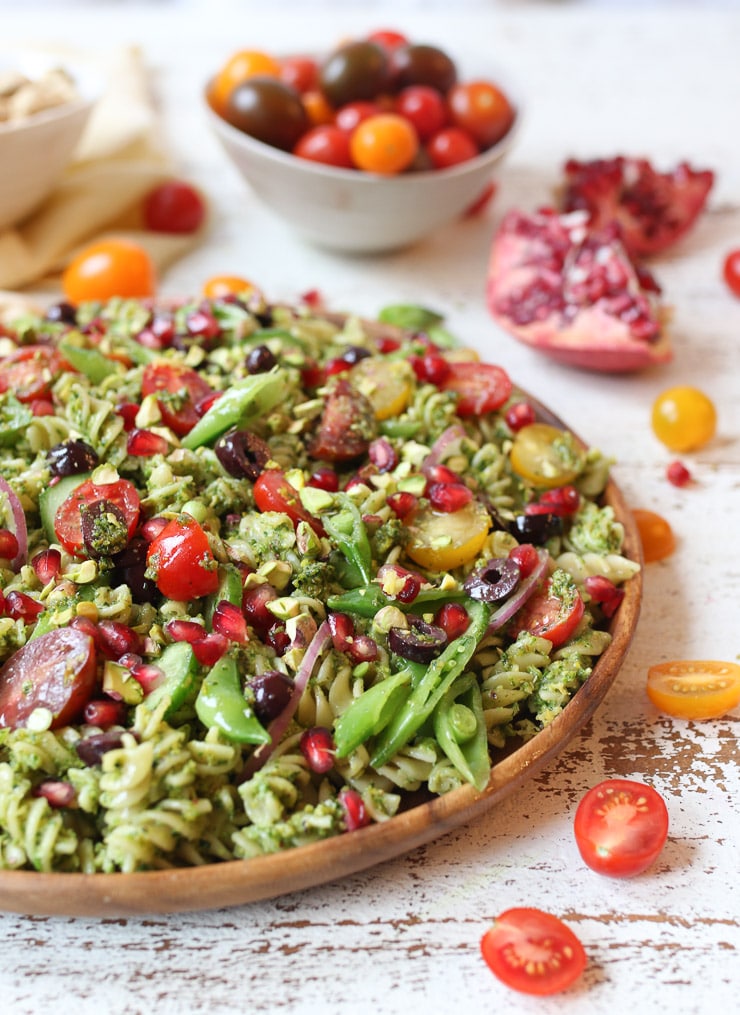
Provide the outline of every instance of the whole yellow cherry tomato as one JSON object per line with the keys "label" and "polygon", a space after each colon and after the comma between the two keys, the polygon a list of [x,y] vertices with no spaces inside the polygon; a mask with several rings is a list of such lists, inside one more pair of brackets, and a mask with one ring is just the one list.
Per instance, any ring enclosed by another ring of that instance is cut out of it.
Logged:
{"label": "whole yellow cherry tomato", "polygon": [[654,402],[652,409],[652,428],[658,439],[671,450],[681,452],[695,450],[705,445],[716,433],[717,417],[715,406],[709,397],[702,391],[692,386],[676,386],[661,393]]}

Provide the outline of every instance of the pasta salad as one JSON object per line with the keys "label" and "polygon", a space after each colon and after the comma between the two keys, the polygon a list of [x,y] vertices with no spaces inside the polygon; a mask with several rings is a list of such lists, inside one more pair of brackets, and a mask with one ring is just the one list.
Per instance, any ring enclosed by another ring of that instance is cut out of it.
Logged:
{"label": "pasta salad", "polygon": [[504,370],[457,346],[437,314],[419,307],[387,307],[376,322],[327,312],[313,301],[283,307],[250,290],[238,296],[163,306],[131,300],[56,306],[0,330],[0,868],[123,873],[248,858],[335,836],[394,816],[418,791],[437,796],[466,783],[484,790],[497,749],[533,737],[566,707],[611,639],[606,626],[638,565],[623,554],[623,528],[601,498],[610,465],[601,453],[540,418]]}

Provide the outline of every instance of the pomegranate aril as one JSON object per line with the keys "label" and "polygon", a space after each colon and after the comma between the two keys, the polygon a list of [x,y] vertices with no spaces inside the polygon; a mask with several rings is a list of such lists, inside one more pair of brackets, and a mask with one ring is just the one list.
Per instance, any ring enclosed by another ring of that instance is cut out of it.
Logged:
{"label": "pomegranate aril", "polygon": [[339,795],[339,799],[342,805],[344,813],[344,821],[347,832],[350,832],[369,825],[371,820],[368,813],[362,797],[356,790],[350,789],[343,789]]}
{"label": "pomegranate aril", "polygon": [[401,343],[398,339],[390,337],[383,337],[378,339],[376,344],[378,352],[383,355],[386,355],[396,351],[401,348]]}
{"label": "pomegranate aril", "polygon": [[196,402],[194,407],[197,415],[201,418],[223,395],[223,391],[216,390],[200,399]]}
{"label": "pomegranate aril", "polygon": [[688,468],[681,462],[677,460],[670,463],[666,470],[666,475],[669,482],[676,487],[683,487],[691,482],[692,476]]}
{"label": "pomegranate aril", "polygon": [[404,603],[411,603],[416,599],[420,591],[423,580],[419,574],[407,570],[397,565],[390,564],[382,566],[378,571],[377,578],[385,594]]}
{"label": "pomegranate aril", "polygon": [[334,376],[346,372],[351,368],[352,364],[343,358],[341,357],[336,357],[326,362],[324,369],[326,376]]}
{"label": "pomegranate aril", "polygon": [[423,468],[423,472],[428,482],[428,485],[437,484],[459,484],[461,481],[460,476],[448,467],[440,464],[434,464]]}
{"label": "pomegranate aril", "polygon": [[369,635],[360,634],[354,637],[350,646],[348,646],[347,653],[355,664],[367,663],[376,661],[380,653],[378,645]]}
{"label": "pomegranate aril", "polygon": [[334,648],[340,652],[349,652],[355,633],[354,623],[348,614],[337,612],[330,612],[327,617],[327,620],[331,634]]}
{"label": "pomegranate aril", "polygon": [[267,372],[277,365],[277,359],[275,355],[268,346],[263,344],[255,347],[246,355],[245,364],[248,373],[255,374]]}
{"label": "pomegranate aril", "polygon": [[210,633],[201,639],[191,643],[191,647],[196,658],[203,666],[213,666],[225,653],[229,646],[228,639],[219,633]]}
{"label": "pomegranate aril", "polygon": [[203,307],[188,314],[186,320],[186,328],[189,335],[207,339],[212,339],[217,337],[220,333],[220,326],[215,316],[209,308]]}
{"label": "pomegranate aril", "polygon": [[152,431],[144,429],[132,429],[127,438],[127,453],[132,456],[141,457],[150,457],[156,454],[166,454],[169,448],[169,444],[165,437]]}
{"label": "pomegranate aril", "polygon": [[334,765],[335,744],[331,733],[326,727],[314,727],[304,732],[299,742],[299,748],[311,770],[318,773],[327,773]]}
{"label": "pomegranate aril", "polygon": [[103,620],[97,625],[98,631],[98,643],[102,652],[111,659],[117,660],[128,653],[140,654],[143,648],[142,638],[134,629],[117,621]]}
{"label": "pomegranate aril", "polygon": [[19,554],[19,545],[18,540],[14,533],[5,528],[0,528],[0,558],[11,561]]}
{"label": "pomegranate aril", "polygon": [[462,483],[433,483],[429,489],[428,496],[430,503],[435,510],[448,513],[453,513],[461,509],[473,500],[473,492]]}
{"label": "pomegranate aril", "polygon": [[109,730],[103,733],[90,735],[79,741],[75,746],[76,751],[81,760],[88,766],[94,766],[100,764],[104,754],[111,750],[121,748],[123,731]]}
{"label": "pomegranate aril", "polygon": [[145,695],[149,694],[157,687],[164,683],[166,678],[164,673],[159,667],[154,664],[142,662],[134,666],[131,671],[133,676],[141,686]]}
{"label": "pomegranate aril", "polygon": [[513,432],[517,432],[525,426],[530,425],[536,422],[536,414],[534,408],[527,402],[518,402],[513,404],[506,410],[505,417],[506,423]]}
{"label": "pomegranate aril", "polygon": [[605,616],[612,617],[625,595],[624,590],[616,586],[612,581],[601,575],[587,576],[583,586],[593,601],[599,604]]}
{"label": "pomegranate aril", "polygon": [[339,489],[339,478],[335,470],[329,467],[320,467],[312,473],[306,485],[316,488],[321,489],[327,492],[337,492]]}
{"label": "pomegranate aril", "polygon": [[397,517],[402,520],[411,514],[416,508],[418,504],[418,498],[413,494],[407,491],[398,491],[388,496],[387,503]]}
{"label": "pomegranate aril", "polygon": [[274,587],[267,582],[244,591],[242,602],[242,610],[249,625],[253,627],[261,639],[265,638],[268,632],[275,622],[275,617],[267,607],[268,603],[274,601],[277,597]]}
{"label": "pomegranate aril", "polygon": [[265,640],[268,645],[272,647],[278,657],[282,657],[290,646],[290,638],[285,629],[284,623],[275,623],[268,631]]}
{"label": "pomegranate aril", "polygon": [[214,631],[232,641],[245,645],[249,639],[246,619],[240,608],[226,600],[220,600],[213,613],[212,626]]}
{"label": "pomegranate aril", "polygon": [[135,428],[135,421],[139,411],[140,406],[134,403],[119,403],[116,407],[116,413],[123,419],[124,429],[127,433],[131,431]]}
{"label": "pomegranate aril", "polygon": [[389,472],[396,468],[399,462],[398,455],[394,447],[387,438],[383,437],[376,439],[370,443],[368,450],[368,456],[370,460],[380,473]]}
{"label": "pomegranate aril", "polygon": [[163,530],[168,525],[168,520],[160,516],[154,516],[143,523],[141,527],[141,535],[148,543],[153,541]]}
{"label": "pomegranate aril", "polygon": [[551,489],[546,491],[541,495],[539,503],[547,507],[552,514],[565,515],[575,513],[578,509],[580,505],[580,495],[577,489],[569,484],[565,486]]}
{"label": "pomegranate aril", "polygon": [[415,356],[410,358],[411,365],[419,381],[439,385],[443,383],[450,373],[450,364],[443,356],[438,353],[431,351],[421,356]]}
{"label": "pomegranate aril", "polygon": [[58,808],[67,807],[73,805],[76,799],[76,792],[71,783],[61,780],[46,780],[35,787],[32,792],[33,797],[42,797],[46,799],[52,808]]}
{"label": "pomegranate aril", "polygon": [[55,415],[55,408],[53,402],[48,399],[38,398],[32,400],[29,405],[31,411],[34,417],[40,417]]}
{"label": "pomegranate aril", "polygon": [[462,605],[458,603],[445,603],[437,612],[434,618],[434,624],[442,629],[445,633],[449,641],[456,639],[466,631],[470,623],[470,619],[468,613]]}
{"label": "pomegranate aril", "polygon": [[184,641],[191,644],[204,638],[206,633],[203,625],[194,621],[188,621],[180,619],[174,619],[169,621],[165,625],[164,630],[173,641],[178,642]]}
{"label": "pomegranate aril", "polygon": [[5,594],[5,604],[4,608],[7,616],[15,620],[21,620],[25,623],[32,623],[44,609],[43,605],[26,594],[13,590]]}
{"label": "pomegranate aril", "polygon": [[122,725],[126,717],[126,707],[123,702],[110,699],[92,699],[85,705],[83,716],[85,723],[105,730],[112,725]]}
{"label": "pomegranate aril", "polygon": [[534,545],[527,543],[523,543],[511,549],[508,555],[510,559],[518,565],[521,579],[528,577],[534,570],[539,562],[539,556]]}

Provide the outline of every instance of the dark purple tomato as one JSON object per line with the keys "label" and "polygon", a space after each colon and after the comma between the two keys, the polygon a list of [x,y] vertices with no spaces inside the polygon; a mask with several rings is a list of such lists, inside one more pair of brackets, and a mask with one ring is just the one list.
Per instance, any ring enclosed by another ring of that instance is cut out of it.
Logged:
{"label": "dark purple tomato", "polygon": [[457,82],[457,68],[453,60],[440,48],[426,44],[412,44],[397,48],[393,53],[394,84],[397,89],[413,86],[424,85],[435,89],[445,95]]}
{"label": "dark purple tomato", "polygon": [[335,108],[354,102],[373,99],[388,88],[390,77],[390,67],[386,50],[377,43],[370,41],[357,41],[345,44],[330,54],[320,68],[319,77],[320,89],[330,104]]}
{"label": "dark purple tomato", "polygon": [[223,117],[234,127],[262,142],[286,151],[291,151],[300,137],[310,126],[307,113],[298,93],[293,88],[274,78],[252,77],[238,85],[230,94]]}

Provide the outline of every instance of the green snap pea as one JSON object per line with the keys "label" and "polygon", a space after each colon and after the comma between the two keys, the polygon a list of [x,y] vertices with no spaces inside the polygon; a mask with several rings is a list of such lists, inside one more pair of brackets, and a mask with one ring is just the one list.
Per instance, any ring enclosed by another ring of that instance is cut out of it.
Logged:
{"label": "green snap pea", "polygon": [[379,737],[370,763],[373,768],[381,767],[412,739],[419,729],[432,715],[439,702],[466,667],[486,632],[490,617],[490,607],[485,603],[471,600],[469,608],[470,625],[462,635],[451,642],[439,656],[433,660],[405,703]]}
{"label": "green snap pea", "polygon": [[434,710],[433,722],[436,739],[443,751],[461,775],[479,791],[483,791],[488,784],[491,767],[481,694],[474,674],[466,674],[454,682]]}
{"label": "green snap pea", "polygon": [[120,372],[121,368],[119,363],[109,358],[97,349],[83,347],[75,345],[71,342],[62,341],[59,345],[59,350],[67,361],[80,373],[84,374],[89,380],[95,384],[101,383],[107,377]]}
{"label": "green snap pea", "polygon": [[383,607],[392,605],[406,613],[428,613],[431,607],[435,611],[448,602],[460,602],[470,599],[463,590],[445,590],[437,588],[423,589],[413,601],[407,604],[385,595],[377,582],[359,588],[351,589],[346,592],[328,598],[327,605],[331,610],[353,614],[368,618],[374,617]]}
{"label": "green snap pea", "polygon": [[268,373],[251,375],[238,381],[226,390],[220,398],[216,400],[186,436],[182,440],[183,446],[191,450],[214,441],[233,426],[242,427],[268,412],[278,404],[284,395],[286,380],[285,374],[279,368]]}
{"label": "green snap pea", "polygon": [[393,717],[407,696],[411,679],[411,671],[403,670],[386,678],[363,692],[336,721],[334,735],[337,757],[344,757],[349,754],[365,741],[381,732]]}
{"label": "green snap pea", "polygon": [[346,494],[337,494],[336,499],[342,506],[342,510],[335,515],[322,515],[321,521],[326,531],[335,542],[349,565],[349,570],[345,574],[345,581],[357,585],[369,586],[372,580],[372,552],[365,524],[357,507]]}
{"label": "green snap pea", "polygon": [[239,743],[265,744],[270,742],[270,735],[254,715],[254,711],[243,695],[238,669],[235,661],[230,655],[224,655],[212,668],[203,681],[195,703],[196,714],[202,723],[209,728],[215,727],[220,730],[227,739]]}
{"label": "green snap pea", "polygon": [[12,393],[8,392],[3,398],[0,407],[0,447],[8,447],[17,443],[23,436],[34,417],[30,408],[19,401]]}

